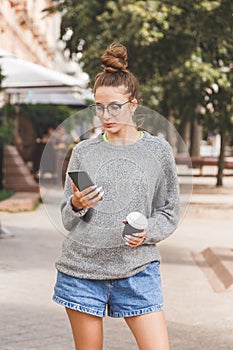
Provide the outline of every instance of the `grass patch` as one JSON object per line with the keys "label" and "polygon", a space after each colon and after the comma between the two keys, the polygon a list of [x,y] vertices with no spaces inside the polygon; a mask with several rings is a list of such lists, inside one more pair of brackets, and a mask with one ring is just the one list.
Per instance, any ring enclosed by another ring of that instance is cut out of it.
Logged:
{"label": "grass patch", "polygon": [[2,201],[6,199],[11,197],[14,193],[15,192],[11,191],[3,189],[4,190],[0,190],[0,201]]}

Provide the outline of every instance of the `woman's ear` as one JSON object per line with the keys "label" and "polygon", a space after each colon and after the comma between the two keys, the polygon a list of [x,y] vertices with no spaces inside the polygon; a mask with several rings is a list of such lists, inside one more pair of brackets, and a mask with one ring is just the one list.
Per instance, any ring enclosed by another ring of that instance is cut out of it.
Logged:
{"label": "woman's ear", "polygon": [[131,99],[131,109],[133,113],[134,113],[137,107],[138,103],[137,99],[135,97],[132,101]]}

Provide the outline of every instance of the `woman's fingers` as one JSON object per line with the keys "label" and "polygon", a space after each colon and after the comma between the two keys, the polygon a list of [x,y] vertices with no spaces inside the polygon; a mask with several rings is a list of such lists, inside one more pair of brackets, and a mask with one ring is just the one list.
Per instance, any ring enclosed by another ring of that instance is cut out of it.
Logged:
{"label": "woman's fingers", "polygon": [[137,233],[129,235],[124,236],[124,238],[126,242],[126,244],[130,246],[131,247],[136,247],[143,243],[144,240],[146,236],[146,231],[141,232],[143,233]]}
{"label": "woman's fingers", "polygon": [[77,187],[73,181],[72,182],[72,186],[75,193],[78,193],[82,196],[80,197],[84,196],[90,192],[96,189],[97,187],[97,185],[90,186],[83,190],[84,191],[79,191],[78,187]]}
{"label": "woman's fingers", "polygon": [[87,200],[89,201],[96,197],[102,190],[102,187],[98,187],[96,188],[90,192],[87,192],[89,193],[83,195],[83,190],[81,193],[82,197],[83,197]]}
{"label": "woman's fingers", "polygon": [[94,199],[93,197],[87,200],[87,203],[89,207],[92,207],[98,204],[98,203],[102,198],[104,193],[103,191],[101,192],[98,191],[94,196]]}
{"label": "woman's fingers", "polygon": [[92,185],[94,186],[90,186],[85,189],[84,190],[80,192],[82,196],[86,196],[88,193],[92,192],[97,189],[97,185]]}
{"label": "woman's fingers", "polygon": [[92,207],[98,204],[99,200],[101,200],[103,196],[104,192],[102,189],[102,188],[103,187],[91,186],[80,192],[77,187],[73,183],[74,195],[74,203],[75,201],[77,207],[88,208]]}

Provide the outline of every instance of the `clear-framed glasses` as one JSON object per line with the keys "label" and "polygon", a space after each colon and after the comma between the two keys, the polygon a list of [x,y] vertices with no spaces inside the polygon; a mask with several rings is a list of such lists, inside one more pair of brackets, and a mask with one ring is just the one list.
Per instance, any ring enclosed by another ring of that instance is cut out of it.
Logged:
{"label": "clear-framed glasses", "polygon": [[111,116],[116,117],[120,114],[122,106],[123,106],[126,104],[131,102],[131,100],[129,100],[121,104],[120,103],[112,102],[105,106],[103,104],[99,103],[93,104],[89,106],[89,107],[95,116],[96,114],[98,117],[102,117],[104,114],[105,108]]}

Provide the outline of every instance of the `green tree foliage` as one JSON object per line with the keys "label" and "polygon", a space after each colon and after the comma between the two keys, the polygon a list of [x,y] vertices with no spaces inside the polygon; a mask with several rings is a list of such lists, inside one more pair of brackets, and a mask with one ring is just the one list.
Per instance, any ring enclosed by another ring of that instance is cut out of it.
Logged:
{"label": "green tree foliage", "polygon": [[[0,109],[0,191],[2,190],[3,186],[2,182],[3,176],[2,172],[3,162],[3,140],[4,142],[3,135],[3,125],[2,127],[3,119],[2,112]],[[0,68],[0,92],[1,94],[2,86],[2,82],[4,78],[3,73],[2,75],[1,65]],[[5,133],[4,134],[5,136]]]}
{"label": "green tree foliage", "polygon": [[[3,115],[4,110],[2,108],[0,111],[0,152],[1,157],[3,157],[2,152],[2,148],[4,144],[9,144],[11,141],[13,137],[14,131],[14,125],[12,121],[10,121],[4,120]],[[1,66],[0,67],[0,93],[2,90],[2,83],[5,77],[2,73]],[[0,171],[1,173],[1,169]]]}
{"label": "green tree foliage", "polygon": [[2,70],[0,65],[0,92],[2,89],[2,85],[1,87],[2,83],[3,79],[4,79],[4,75],[2,74]]}
{"label": "green tree foliage", "polygon": [[15,124],[13,120],[5,120],[0,126],[0,142],[2,145],[9,144],[10,144],[13,138],[14,134]]}
{"label": "green tree foliage", "polygon": [[[21,104],[19,107],[19,114],[29,119],[32,123],[36,131],[38,137],[42,137],[47,131],[49,127],[57,128],[60,124],[72,115],[76,113],[78,109],[74,109],[64,105],[42,104]],[[6,106],[8,116],[10,121],[14,120],[15,112],[15,106]]]}
{"label": "green tree foliage", "polygon": [[127,46],[129,55],[129,66],[139,79],[141,86],[142,101],[144,105],[154,108],[167,117],[172,115],[178,128],[185,121],[198,120],[206,129],[213,128],[217,129],[226,136],[230,136],[232,132],[232,80],[232,65],[233,49],[232,22],[233,4],[232,0],[166,0],[162,1],[154,0],[137,1],[129,0],[103,1],[51,0],[52,6],[49,11],[62,11],[61,37],[65,40],[66,46],[72,57],[78,57],[84,69],[91,77],[91,85],[96,74],[100,69],[100,56],[108,45],[114,40],[120,41]]}

